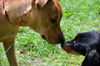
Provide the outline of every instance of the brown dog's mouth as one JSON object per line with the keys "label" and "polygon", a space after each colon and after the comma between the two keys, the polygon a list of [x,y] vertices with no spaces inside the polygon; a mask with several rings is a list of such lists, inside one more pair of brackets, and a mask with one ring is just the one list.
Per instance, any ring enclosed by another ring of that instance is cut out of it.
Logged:
{"label": "brown dog's mouth", "polygon": [[58,44],[59,42],[47,37],[45,35],[41,35],[42,38],[48,42],[52,44]]}
{"label": "brown dog's mouth", "polygon": [[46,39],[44,35],[42,35],[40,36],[44,39]]}
{"label": "brown dog's mouth", "polygon": [[64,44],[65,39],[62,35],[61,37],[57,39],[52,37],[49,37],[45,35],[41,35],[42,38],[48,42],[52,44],[56,44],[63,43]]}

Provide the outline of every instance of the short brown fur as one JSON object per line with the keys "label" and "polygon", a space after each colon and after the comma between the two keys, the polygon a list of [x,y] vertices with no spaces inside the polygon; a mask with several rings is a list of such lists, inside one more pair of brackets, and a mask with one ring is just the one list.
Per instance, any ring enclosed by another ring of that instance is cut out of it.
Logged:
{"label": "short brown fur", "polygon": [[[15,37],[20,26],[28,26],[37,32],[41,35],[45,37],[45,40],[49,42],[50,43],[55,44],[59,43],[59,38],[62,37],[63,37],[63,35],[60,28],[60,20],[62,16],[62,13],[61,8],[59,2],[59,0],[7,0],[4,5],[3,3],[2,5],[2,1],[4,0],[0,0],[0,41],[3,42],[4,47],[6,52],[7,57],[10,64],[10,66],[17,66],[17,62],[16,62],[14,46]],[[49,20],[51,19],[55,19],[57,21],[55,22],[54,23]],[[3,7],[4,6],[6,7]]]}

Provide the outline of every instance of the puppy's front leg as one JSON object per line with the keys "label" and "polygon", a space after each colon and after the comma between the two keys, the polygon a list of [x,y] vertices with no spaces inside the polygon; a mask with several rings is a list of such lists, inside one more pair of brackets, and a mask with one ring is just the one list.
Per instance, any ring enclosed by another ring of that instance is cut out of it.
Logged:
{"label": "puppy's front leg", "polygon": [[88,52],[87,53],[85,57],[84,61],[83,61],[81,66],[100,66],[100,56],[98,52],[94,49]]}
{"label": "puppy's front leg", "polygon": [[8,39],[4,41],[3,40],[3,44],[7,57],[10,64],[10,66],[17,66],[17,64],[15,54],[14,42],[14,38],[10,38]]}

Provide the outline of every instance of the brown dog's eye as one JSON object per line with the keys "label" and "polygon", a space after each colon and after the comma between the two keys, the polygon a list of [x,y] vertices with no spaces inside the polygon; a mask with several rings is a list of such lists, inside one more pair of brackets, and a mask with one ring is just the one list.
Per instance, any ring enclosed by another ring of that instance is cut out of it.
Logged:
{"label": "brown dog's eye", "polygon": [[57,21],[57,19],[50,18],[52,19],[49,20],[53,23],[56,23]]}

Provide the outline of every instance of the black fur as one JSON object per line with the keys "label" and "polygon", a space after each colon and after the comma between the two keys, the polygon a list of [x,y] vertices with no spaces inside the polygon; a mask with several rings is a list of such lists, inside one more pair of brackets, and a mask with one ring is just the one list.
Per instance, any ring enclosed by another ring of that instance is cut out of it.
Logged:
{"label": "black fur", "polygon": [[71,47],[73,51],[77,52],[85,56],[85,57],[84,61],[83,61],[81,66],[100,66],[100,32],[98,31],[91,31],[87,32],[79,33],[78,34],[73,40],[65,42],[65,45],[61,46],[64,47],[66,45],[67,47],[67,44],[70,44],[70,48]]}

